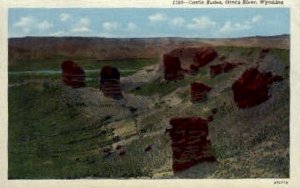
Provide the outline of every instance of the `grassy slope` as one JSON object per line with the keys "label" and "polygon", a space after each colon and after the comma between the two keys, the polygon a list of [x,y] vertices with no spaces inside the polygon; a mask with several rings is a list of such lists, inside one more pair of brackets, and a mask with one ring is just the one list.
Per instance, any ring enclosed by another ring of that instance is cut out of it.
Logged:
{"label": "grassy slope", "polygon": [[[153,167],[158,168],[171,156],[165,156],[163,151],[167,140],[163,138],[156,140],[162,144],[157,144],[151,153],[144,153],[144,148],[152,142],[148,139],[142,139],[126,147],[127,155],[120,157],[115,150],[111,157],[103,158],[103,148],[111,148],[111,144],[119,141],[121,139],[114,135],[112,128],[105,128],[103,132],[103,127],[111,122],[107,117],[100,119],[91,119],[81,112],[86,108],[84,104],[76,103],[71,105],[62,98],[62,89],[60,86],[36,85],[30,84],[25,87],[14,87],[10,89],[9,104],[9,178],[70,178],[93,177],[124,177],[151,176]],[[132,121],[131,117],[126,117],[127,120]],[[131,162],[133,158],[136,162]]]}
{"label": "grassy slope", "polygon": [[[205,174],[206,177],[228,178],[271,177],[289,177],[289,150],[288,152],[289,143],[289,69],[285,70],[282,75],[286,81],[273,84],[271,92],[273,96],[270,100],[261,105],[245,110],[240,110],[236,108],[233,99],[233,95],[230,88],[232,84],[246,67],[252,66],[256,61],[259,54],[260,48],[254,48],[250,49],[244,48],[230,48],[222,47],[217,50],[228,57],[235,58],[243,57],[242,62],[244,65],[227,74],[223,74],[211,79],[207,68],[202,70],[198,75],[186,78],[180,81],[172,82],[168,84],[157,81],[143,85],[139,90],[132,91],[136,94],[149,96],[157,94],[160,96],[164,96],[182,86],[184,92],[177,93],[182,99],[189,100],[189,87],[184,86],[191,81],[200,81],[214,87],[213,93],[207,101],[189,108],[173,113],[179,116],[196,116],[207,117],[210,113],[210,109],[215,108],[220,109],[210,126],[210,131],[216,156],[219,162],[218,168],[211,174]],[[289,64],[289,50],[282,50],[274,49],[269,53],[286,66]],[[195,173],[190,177],[200,177],[200,174]],[[250,54],[249,58],[245,58],[246,54]],[[220,63],[216,61],[211,64]]]}
{"label": "grassy slope", "polygon": [[[219,110],[209,128],[213,146],[218,162],[216,169],[212,173],[202,174],[199,169],[191,176],[198,177],[233,178],[254,177],[288,177],[289,154],[288,150],[289,140],[289,101],[288,69],[284,75],[285,81],[272,86],[272,98],[263,104],[247,110],[238,110],[232,100],[232,94],[229,87],[241,72],[255,61],[252,57],[258,55],[259,49],[233,48],[218,48],[220,53],[230,56],[238,57],[246,54],[253,53],[251,57],[245,60],[246,64],[227,74],[220,75],[211,79],[206,68],[196,76],[188,77],[181,81],[161,84],[157,81],[145,84],[140,90],[132,92],[152,97],[158,94],[162,97],[173,92],[183,100],[179,108],[170,106],[163,101],[159,101],[153,111],[140,116],[138,120],[138,132],[134,135],[140,138],[126,145],[127,155],[120,157],[114,149],[111,157],[103,158],[102,150],[104,146],[109,147],[119,140],[111,128],[104,126],[115,120],[101,117],[92,119],[82,112],[87,107],[79,102],[71,105],[62,100],[63,90],[58,84],[31,84],[19,87],[13,87],[9,89],[9,178],[73,178],[96,177],[172,177],[171,166],[171,154],[169,139],[165,134],[151,134],[165,129],[167,118],[179,116],[200,116],[205,117],[210,114],[210,109],[217,107]],[[193,80],[201,81],[214,87],[206,102],[194,105],[189,105],[189,88],[186,84]],[[284,64],[289,65],[289,51],[283,50],[272,50],[272,55],[276,56]],[[150,144],[154,145],[152,151],[148,153],[144,153],[144,148]],[[128,121],[133,121],[132,117],[124,117]],[[180,92],[176,92],[179,86]],[[183,177],[190,177],[188,174]]]}

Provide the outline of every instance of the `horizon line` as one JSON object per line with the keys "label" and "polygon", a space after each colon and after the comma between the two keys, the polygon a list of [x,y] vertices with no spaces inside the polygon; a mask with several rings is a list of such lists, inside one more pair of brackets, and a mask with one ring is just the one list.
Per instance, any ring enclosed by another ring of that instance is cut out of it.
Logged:
{"label": "horizon line", "polygon": [[8,37],[8,39],[15,39],[34,38],[89,38],[114,39],[155,39],[166,38],[191,39],[237,39],[244,38],[263,37],[273,37],[286,36],[290,36],[289,32],[285,34],[271,35],[253,35],[237,37],[214,37],[216,38],[210,37],[189,37],[175,36],[149,37],[110,37],[92,36],[31,36],[13,37]]}

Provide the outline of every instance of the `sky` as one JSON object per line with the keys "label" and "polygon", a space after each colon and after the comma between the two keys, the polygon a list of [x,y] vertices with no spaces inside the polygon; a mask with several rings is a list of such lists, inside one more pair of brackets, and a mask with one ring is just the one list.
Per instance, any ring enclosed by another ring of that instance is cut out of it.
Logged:
{"label": "sky", "polygon": [[46,8],[20,8],[9,9],[8,26],[9,37],[42,36],[53,36],[57,37],[66,36],[97,37],[120,38],[164,37],[210,38],[230,38],[260,35],[261,36],[268,36],[286,34],[290,34],[290,13],[288,8],[238,8],[234,9],[212,8],[189,8],[169,8],[164,9],[148,8],[115,8],[111,9],[105,8],[64,8],[54,8],[50,9]]}

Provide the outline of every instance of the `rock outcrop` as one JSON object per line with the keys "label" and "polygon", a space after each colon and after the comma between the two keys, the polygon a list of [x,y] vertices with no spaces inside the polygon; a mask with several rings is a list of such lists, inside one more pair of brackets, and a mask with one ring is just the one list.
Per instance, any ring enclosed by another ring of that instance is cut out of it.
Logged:
{"label": "rock outcrop", "polygon": [[207,94],[212,88],[204,84],[196,82],[194,82],[190,84],[191,92],[191,101],[192,103],[196,103],[201,101],[207,97]]}
{"label": "rock outcrop", "polygon": [[234,94],[234,100],[239,108],[246,108],[255,106],[260,104],[267,100],[268,100],[271,95],[268,90],[271,84],[276,81],[281,81],[283,77],[277,76],[273,76],[271,72],[261,72],[255,68],[251,68],[247,70],[246,70],[238,80],[232,85],[232,89]]}
{"label": "rock outcrop", "polygon": [[172,143],[173,159],[173,163],[172,165],[173,171],[176,175],[176,173],[187,169],[202,162],[212,162],[216,161],[216,160],[212,153],[210,140],[208,138],[208,121],[199,117],[190,117],[188,118],[175,118],[170,120],[169,124],[173,127],[167,130],[171,138]]}
{"label": "rock outcrop", "polygon": [[206,65],[215,59],[218,55],[217,51],[212,47],[210,46],[204,46],[202,47],[195,47],[181,48],[177,48],[173,50],[168,53],[163,55],[163,63],[165,76],[165,80],[169,80],[169,81],[173,80],[182,79],[183,78],[185,73],[194,74],[196,74],[200,68]]}
{"label": "rock outcrop", "polygon": [[168,54],[164,54],[163,56],[164,70],[164,76],[165,80],[171,81],[173,80],[182,79],[184,76],[184,72],[181,66],[180,59],[178,57],[174,57]]}
{"label": "rock outcrop", "polygon": [[210,73],[211,77],[214,77],[222,73],[225,73],[229,72],[235,68],[239,65],[241,65],[241,63],[231,63],[226,61],[221,64],[215,65],[210,66]]}
{"label": "rock outcrop", "polygon": [[65,61],[61,64],[62,74],[62,82],[66,85],[70,86],[74,88],[84,87],[85,85],[85,73],[83,69],[78,65],[72,61],[68,60],[70,61]]}
{"label": "rock outcrop", "polygon": [[117,68],[116,68],[109,66],[103,66],[100,73],[100,89],[103,93],[105,96],[110,97],[114,99],[122,99],[123,97],[121,90],[120,83],[120,74]]}
{"label": "rock outcrop", "polygon": [[193,58],[193,64],[190,64],[189,67],[189,73],[192,74],[192,75],[197,73],[201,67],[203,67],[215,59],[218,55],[218,54],[215,50],[215,49],[211,47],[206,46],[199,49],[198,48]]}
{"label": "rock outcrop", "polygon": [[200,68],[201,67],[203,67],[215,59],[218,55],[217,51],[214,48],[210,47],[203,47],[201,48],[200,48],[196,54],[193,59],[194,63],[194,65],[195,65]]}

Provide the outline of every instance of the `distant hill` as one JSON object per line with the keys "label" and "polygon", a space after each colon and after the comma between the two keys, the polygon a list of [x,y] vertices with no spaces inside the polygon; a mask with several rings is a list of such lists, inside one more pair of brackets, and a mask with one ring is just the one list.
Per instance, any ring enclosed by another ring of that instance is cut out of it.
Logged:
{"label": "distant hill", "polygon": [[102,60],[109,59],[120,59],[143,58],[149,58],[158,57],[162,54],[175,48],[186,46],[197,46],[202,45],[205,43],[217,46],[236,46],[253,47],[289,49],[290,43],[290,35],[280,35],[278,36],[269,36],[271,37],[260,36],[240,38],[224,39],[210,39],[188,38],[127,38],[129,39],[121,38],[103,38],[81,37],[36,37],[14,38],[9,38],[9,62],[12,63],[18,60],[47,59],[45,58],[90,58]]}

